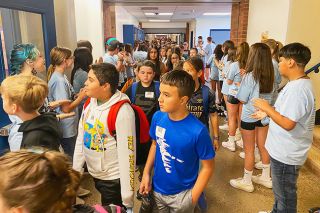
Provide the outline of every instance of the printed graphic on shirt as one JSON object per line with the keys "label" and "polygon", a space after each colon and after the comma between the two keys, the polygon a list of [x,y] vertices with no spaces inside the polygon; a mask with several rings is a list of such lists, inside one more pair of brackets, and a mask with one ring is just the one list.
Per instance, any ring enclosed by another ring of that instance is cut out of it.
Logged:
{"label": "printed graphic on shirt", "polygon": [[102,122],[97,119],[96,119],[94,123],[95,124],[86,123],[84,126],[84,144],[88,149],[98,151],[96,152],[101,152],[106,149],[104,147],[104,146],[106,143],[107,136],[105,133],[105,127]]}
{"label": "printed graphic on shirt", "polygon": [[182,164],[185,162],[182,160],[177,158],[170,153],[170,145],[166,143],[166,141],[164,137],[166,129],[159,126],[156,126],[156,133],[157,143],[159,146],[160,151],[164,168],[167,173],[172,173],[171,167],[172,169],[171,162],[173,160],[175,160],[180,163]]}

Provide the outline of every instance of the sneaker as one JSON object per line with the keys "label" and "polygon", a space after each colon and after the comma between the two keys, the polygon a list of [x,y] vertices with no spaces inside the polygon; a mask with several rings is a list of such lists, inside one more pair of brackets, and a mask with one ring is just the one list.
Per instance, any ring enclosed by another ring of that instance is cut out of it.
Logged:
{"label": "sneaker", "polygon": [[271,211],[259,211],[259,213],[271,213]]}
{"label": "sneaker", "polygon": [[236,150],[235,145],[235,143],[234,142],[230,142],[229,140],[225,142],[222,142],[222,146],[228,149],[233,152]]}
{"label": "sneaker", "polygon": [[85,201],[82,199],[78,197],[76,197],[76,204],[85,204]]}
{"label": "sneaker", "polygon": [[239,138],[241,139],[236,141],[236,145],[241,148],[243,148],[243,142],[242,138]]}
{"label": "sneaker", "polygon": [[[244,153],[243,151],[239,153],[239,157],[243,159],[245,158],[245,151]],[[258,163],[260,160],[260,155],[255,155],[255,163]]]}
{"label": "sneaker", "polygon": [[245,158],[245,151],[244,153],[243,151],[239,153],[239,157],[243,159]]}
{"label": "sneaker", "polygon": [[235,141],[243,140],[242,139],[241,133],[239,129],[237,129],[236,132],[235,137]]}
{"label": "sneaker", "polygon": [[252,181],[257,184],[265,186],[267,188],[271,189],[272,187],[272,179],[270,178],[265,179],[260,176],[262,175],[258,175],[256,176],[252,176]]}
{"label": "sneaker", "polygon": [[219,129],[227,131],[229,130],[229,127],[227,123],[223,125],[221,125],[220,124]]}
{"label": "sneaker", "polygon": [[90,191],[85,189],[81,187],[80,186],[77,192],[77,196],[82,197],[86,196],[90,194]]}
{"label": "sneaker", "polygon": [[236,179],[231,179],[230,181],[230,185],[235,188],[248,192],[252,192],[254,191],[254,187],[252,183],[245,183],[243,178],[240,178]]}
{"label": "sneaker", "polygon": [[255,163],[255,168],[259,170],[262,170],[263,168],[262,161],[258,161],[260,162]]}

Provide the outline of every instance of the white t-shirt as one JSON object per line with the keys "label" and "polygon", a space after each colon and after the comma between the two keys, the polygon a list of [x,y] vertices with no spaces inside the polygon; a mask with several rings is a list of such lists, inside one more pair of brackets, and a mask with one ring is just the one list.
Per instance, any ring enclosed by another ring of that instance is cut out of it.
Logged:
{"label": "white t-shirt", "polygon": [[290,165],[303,165],[307,157],[307,153],[311,146],[313,139],[313,131],[315,119],[315,100],[311,80],[307,79],[298,79],[300,80],[295,80],[288,83],[279,94],[275,104],[275,110],[291,120],[296,122],[296,126],[292,130],[288,131],[279,126],[271,119],[265,146],[271,157],[283,163]]}

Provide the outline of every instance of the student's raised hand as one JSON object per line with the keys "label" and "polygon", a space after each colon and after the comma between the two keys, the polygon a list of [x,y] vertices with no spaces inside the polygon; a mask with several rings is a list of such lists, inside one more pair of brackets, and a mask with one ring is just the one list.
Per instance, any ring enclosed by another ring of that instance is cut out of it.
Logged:
{"label": "student's raised hand", "polygon": [[143,174],[143,175],[140,186],[139,191],[139,193],[143,195],[147,195],[151,190],[152,186],[151,188],[151,180],[150,180],[151,178],[149,174]]}
{"label": "student's raised hand", "polygon": [[60,100],[49,102],[49,107],[52,109],[54,109],[62,105],[67,103],[71,103],[71,100],[66,100],[68,99],[64,100]]}

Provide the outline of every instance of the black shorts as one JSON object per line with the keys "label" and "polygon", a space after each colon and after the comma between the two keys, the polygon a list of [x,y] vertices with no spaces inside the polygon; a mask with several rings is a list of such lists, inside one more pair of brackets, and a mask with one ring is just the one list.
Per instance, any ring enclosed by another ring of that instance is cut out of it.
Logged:
{"label": "black shorts", "polygon": [[245,122],[241,120],[241,128],[245,130],[255,130],[256,127],[264,127],[269,125],[267,124],[268,125],[263,125],[261,122],[261,120],[254,122]]}
{"label": "black shorts", "polygon": [[228,95],[227,98],[228,103],[233,104],[239,104],[240,102],[237,98],[231,95]]}

